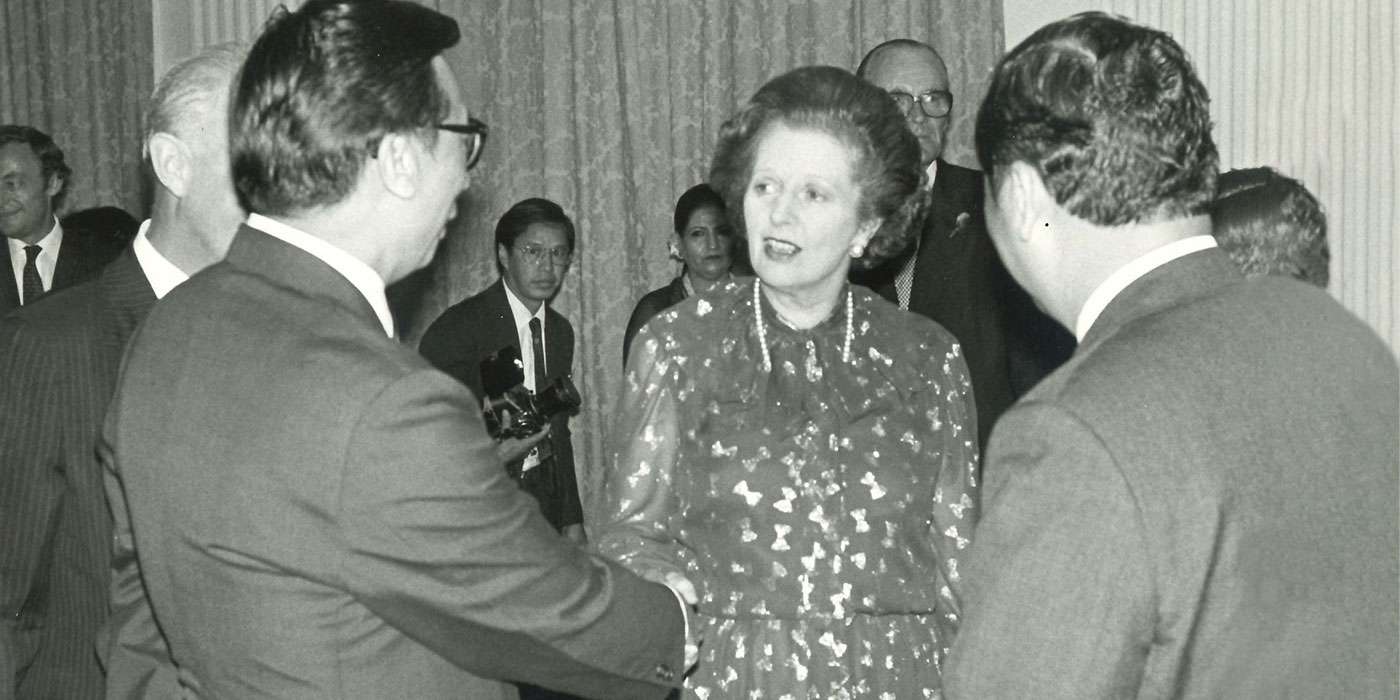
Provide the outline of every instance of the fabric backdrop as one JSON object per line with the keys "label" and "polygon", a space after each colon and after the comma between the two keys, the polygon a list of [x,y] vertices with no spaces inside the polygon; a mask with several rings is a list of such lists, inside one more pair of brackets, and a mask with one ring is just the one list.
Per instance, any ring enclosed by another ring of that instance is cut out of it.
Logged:
{"label": "fabric backdrop", "polygon": [[74,211],[96,205],[117,205],[141,219],[145,209],[140,145],[142,108],[153,87],[151,55],[152,33],[152,8],[149,0],[2,0],[0,8],[0,123],[30,125],[52,135],[73,171],[63,211]]}
{"label": "fabric backdrop", "polygon": [[539,0],[439,0],[437,7],[460,20],[464,41],[449,57],[462,82],[469,110],[491,127],[485,154],[461,203],[461,212],[430,269],[407,285],[425,292],[405,336],[411,343],[445,307],[485,288],[496,276],[492,238],[495,222],[513,202],[539,195],[559,202],[574,219],[578,232],[577,256],[553,305],[574,323],[577,333],[574,374],[585,402],[574,426],[580,485],[603,465],[606,431],[621,384],[621,338],[633,305],[644,293],[665,283],[677,272],[665,248],[676,196],[705,177],[719,126],[763,81],[804,64],[830,64],[853,70],[866,49],[889,38],[912,37],[933,43],[947,61],[956,102],[948,159],[975,166],[971,140],[973,114],[1003,44],[1000,3],[923,0],[596,0],[570,3]]}

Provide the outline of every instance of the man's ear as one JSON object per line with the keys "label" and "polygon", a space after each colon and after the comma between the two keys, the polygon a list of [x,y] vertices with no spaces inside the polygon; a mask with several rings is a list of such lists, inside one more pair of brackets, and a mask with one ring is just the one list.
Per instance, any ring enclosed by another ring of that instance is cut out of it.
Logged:
{"label": "man's ear", "polygon": [[57,173],[51,173],[46,186],[46,196],[51,199],[62,189],[63,181]]}
{"label": "man's ear", "polygon": [[159,132],[148,138],[147,148],[154,173],[162,186],[178,197],[184,198],[189,190],[193,166],[193,157],[188,147],[177,137],[169,133]]}
{"label": "man's ear", "polygon": [[387,191],[403,199],[412,199],[416,194],[419,187],[419,178],[421,171],[421,147],[415,140],[405,134],[391,133],[381,138],[375,156],[370,165]]}
{"label": "man's ear", "polygon": [[1017,161],[1008,165],[997,186],[996,199],[1014,235],[1021,240],[1026,240],[1048,222],[1048,203],[1053,202],[1038,172],[1029,164]]}
{"label": "man's ear", "polygon": [[497,260],[501,269],[509,269],[509,252],[507,248],[504,244],[497,244],[496,248]]}

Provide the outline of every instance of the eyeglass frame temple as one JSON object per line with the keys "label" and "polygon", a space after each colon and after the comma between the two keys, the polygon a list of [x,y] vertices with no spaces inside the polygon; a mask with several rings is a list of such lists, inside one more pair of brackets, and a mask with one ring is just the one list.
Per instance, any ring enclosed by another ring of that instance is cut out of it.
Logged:
{"label": "eyeglass frame temple", "polygon": [[484,151],[484,146],[489,133],[489,127],[484,122],[469,116],[467,124],[442,123],[435,125],[438,129],[460,134],[476,136],[472,150],[468,155],[466,168],[470,169],[476,165]]}

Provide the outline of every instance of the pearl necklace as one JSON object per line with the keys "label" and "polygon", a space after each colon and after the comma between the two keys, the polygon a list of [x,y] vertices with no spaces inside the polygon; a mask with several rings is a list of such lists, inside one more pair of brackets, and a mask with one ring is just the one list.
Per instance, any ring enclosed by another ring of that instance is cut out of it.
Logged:
{"label": "pearl necklace", "polygon": [[[761,307],[760,288],[760,280],[756,277],[753,284],[753,306],[755,314],[756,328],[762,354],[764,372],[770,372],[772,368],[772,363],[766,340],[767,333]],[[842,361],[849,363],[851,359],[851,349],[854,335],[853,312],[853,294],[848,285],[845,308],[846,324],[842,354]]]}

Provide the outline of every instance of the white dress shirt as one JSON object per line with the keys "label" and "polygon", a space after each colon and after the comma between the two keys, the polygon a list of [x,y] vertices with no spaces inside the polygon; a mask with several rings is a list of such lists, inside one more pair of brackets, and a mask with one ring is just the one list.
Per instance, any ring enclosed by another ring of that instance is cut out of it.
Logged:
{"label": "white dress shirt", "polygon": [[[530,319],[540,319],[542,344],[546,332],[546,303],[541,303],[537,311],[532,314],[504,281],[503,285],[516,327],[524,378],[523,385],[533,393],[541,389],[535,385],[535,359],[533,351],[533,340],[529,325]],[[537,447],[527,455],[522,465],[522,473],[540,464]],[[547,349],[545,361],[547,366]]]}
{"label": "white dress shirt", "polygon": [[[35,263],[42,281],[43,290],[46,292],[52,289],[54,275],[57,259],[65,233],[55,217],[53,226],[45,236],[34,244],[42,247]],[[24,249],[29,245],[21,240],[7,237],[14,278],[17,290],[23,290],[23,273],[28,257]]]}
{"label": "white dress shirt", "polygon": [[1131,284],[1155,269],[1171,261],[1189,254],[1217,246],[1216,239],[1210,235],[1198,235],[1179,240],[1151,251],[1122,266],[1106,278],[1091,294],[1082,307],[1076,321],[1075,332],[1078,341],[1082,342],[1087,333],[1102,312],[1115,297]]}
{"label": "white dress shirt", "polygon": [[313,255],[331,267],[350,282],[368,302],[380,321],[386,334],[390,337],[394,337],[394,325],[387,301],[384,281],[370,266],[347,252],[322,239],[283,223],[255,213],[249,215],[246,224]]}
{"label": "white dress shirt", "polygon": [[148,240],[149,218],[141,224],[133,244],[133,250],[140,268],[150,284],[157,299],[161,299],[172,289],[188,280],[189,276],[172,263],[155,248]]}

